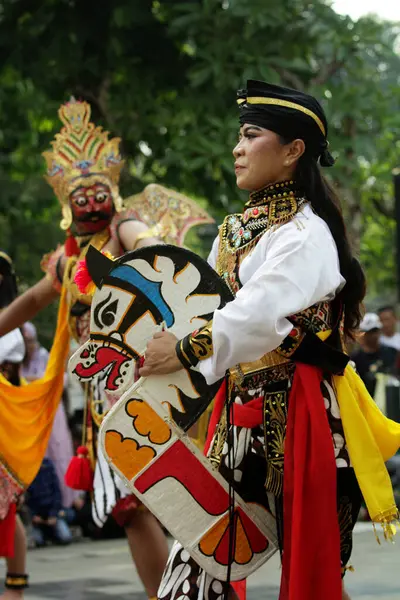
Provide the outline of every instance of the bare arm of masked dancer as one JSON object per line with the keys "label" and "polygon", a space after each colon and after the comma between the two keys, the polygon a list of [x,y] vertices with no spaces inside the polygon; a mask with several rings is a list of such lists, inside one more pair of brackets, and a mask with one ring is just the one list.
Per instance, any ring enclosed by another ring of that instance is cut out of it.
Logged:
{"label": "bare arm of masked dancer", "polygon": [[119,240],[126,252],[146,246],[150,246],[162,243],[161,241],[152,235],[152,230],[147,227],[144,223],[134,220],[128,220],[121,223],[118,228],[118,232]]}
{"label": "bare arm of masked dancer", "polygon": [[57,298],[59,297],[59,293],[55,290],[51,281],[46,276],[37,283],[17,298],[6,308],[0,313],[0,337],[19,327],[25,322],[33,318],[39,312]]}
{"label": "bare arm of masked dancer", "polygon": [[[336,247],[325,223],[310,212],[311,208],[305,207],[303,215],[273,231],[268,231],[259,242],[247,264],[243,261],[240,272],[244,282],[235,299],[220,310],[215,311],[212,324],[208,325],[209,351],[203,356],[189,356],[189,361],[194,367],[195,359],[200,360],[199,369],[210,385],[223,377],[226,371],[238,364],[257,360],[267,353],[277,348],[290,333],[292,325],[288,318],[320,301],[333,298],[344,282],[340,274]],[[156,339],[149,343],[149,357],[146,349],[146,362],[141,374],[168,372],[165,368],[176,365],[176,354],[172,357],[172,335],[166,332],[158,335],[163,337],[163,346]],[[204,334],[201,330],[183,339],[183,350],[193,348],[194,344],[184,345]],[[213,264],[214,247],[209,263]],[[167,361],[167,351],[171,354]],[[158,359],[162,363],[157,366]]]}

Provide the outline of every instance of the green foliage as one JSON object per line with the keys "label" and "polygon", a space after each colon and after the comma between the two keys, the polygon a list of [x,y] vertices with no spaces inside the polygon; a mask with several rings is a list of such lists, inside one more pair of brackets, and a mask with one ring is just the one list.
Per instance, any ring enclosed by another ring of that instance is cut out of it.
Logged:
{"label": "green foliage", "polygon": [[[259,78],[311,91],[323,100],[330,125],[330,144],[338,164],[329,174],[345,201],[346,220],[375,288],[393,289],[393,261],[388,230],[393,232],[391,174],[400,152],[400,58],[395,49],[399,27],[367,17],[356,22],[337,14],[322,0],[310,4],[308,0],[158,0],[86,0],[3,0],[0,9],[0,49],[3,60],[0,65],[0,180],[1,184],[0,243],[14,256],[22,287],[30,285],[40,277],[39,258],[64,238],[59,229],[59,207],[43,177],[42,153],[60,127],[56,108],[71,95],[90,101],[94,121],[123,138],[123,151],[128,160],[121,184],[123,194],[129,195],[141,189],[147,182],[155,181],[204,199],[218,221],[227,210],[238,209],[243,199],[235,188],[231,150],[238,132],[234,92],[249,78]],[[45,337],[50,341],[52,320],[44,316],[41,325]]]}

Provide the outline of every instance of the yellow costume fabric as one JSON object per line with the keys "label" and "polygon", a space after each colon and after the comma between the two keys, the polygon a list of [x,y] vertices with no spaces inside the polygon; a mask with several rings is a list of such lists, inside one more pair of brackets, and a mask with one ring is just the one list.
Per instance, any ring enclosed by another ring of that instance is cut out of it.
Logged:
{"label": "yellow costume fabric", "polygon": [[55,337],[44,376],[41,379],[20,387],[11,385],[4,377],[0,375],[0,472],[7,473],[9,477],[22,488],[26,488],[35,478],[45,454],[53,423],[54,417],[62,395],[66,362],[69,352],[69,338],[66,290],[62,289]]}
{"label": "yellow costume fabric", "polygon": [[[333,377],[333,382],[335,389],[348,450],[352,465],[372,522],[381,524],[383,528],[385,537],[391,539],[396,530],[391,523],[398,519],[399,513],[395,503],[391,481],[385,465],[386,461],[396,453],[400,446],[400,425],[385,416],[367,390],[363,382],[352,366],[348,364],[343,375]],[[324,342],[329,337],[331,330],[317,334]]]}
{"label": "yellow costume fabric", "polygon": [[348,450],[352,464],[371,519],[375,523],[381,523],[384,529],[385,537],[391,538],[395,530],[391,524],[398,516],[398,510],[395,504],[391,482],[385,464],[387,460],[395,454],[400,446],[400,425],[384,416],[370,395],[361,379],[349,364],[343,376],[334,376],[333,378]]}

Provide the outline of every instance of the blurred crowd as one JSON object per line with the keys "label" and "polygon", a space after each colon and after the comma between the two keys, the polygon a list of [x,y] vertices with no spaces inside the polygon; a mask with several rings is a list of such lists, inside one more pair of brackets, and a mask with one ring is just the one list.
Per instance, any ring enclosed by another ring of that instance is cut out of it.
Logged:
{"label": "blurred crowd", "polygon": [[[395,421],[400,422],[400,338],[399,325],[394,306],[384,306],[375,313],[370,312],[366,313],[360,325],[360,331],[354,347],[351,352],[351,357],[359,374],[372,397],[384,414]],[[397,506],[400,507],[400,455],[396,454],[387,464],[388,470],[391,477]],[[366,515],[366,511],[361,511],[361,516]]]}
{"label": "blurred crowd", "polygon": [[[96,539],[107,537],[122,537],[123,531],[112,519],[103,530],[96,527],[91,517],[91,506],[89,493],[74,491],[65,485],[64,478],[69,464],[77,448],[81,444],[83,415],[83,396],[79,384],[74,384],[65,372],[63,395],[54,422],[46,454],[38,474],[21,501],[19,511],[27,532],[29,548],[41,547],[52,543],[65,545],[83,537]],[[21,369],[22,384],[39,379],[44,375],[49,357],[48,351],[39,343],[36,328],[29,322],[23,326],[22,331],[25,343],[26,353]]]}
{"label": "blurred crowd", "polygon": [[[400,334],[395,309],[391,306],[384,306],[377,313],[367,312],[360,325],[360,330],[356,346],[351,353],[351,357],[354,362],[358,372],[369,392],[386,415],[395,420],[400,421],[400,411],[398,395],[400,368]],[[389,388],[394,388],[395,392]]]}

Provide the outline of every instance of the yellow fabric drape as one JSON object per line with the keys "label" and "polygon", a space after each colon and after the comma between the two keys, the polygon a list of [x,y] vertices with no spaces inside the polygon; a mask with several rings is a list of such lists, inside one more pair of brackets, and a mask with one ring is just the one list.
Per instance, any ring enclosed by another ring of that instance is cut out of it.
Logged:
{"label": "yellow fabric drape", "polygon": [[382,524],[386,536],[391,537],[396,530],[389,524],[398,517],[398,511],[394,499],[391,481],[385,465],[386,461],[396,453],[400,446],[400,424],[388,419],[380,410],[368,392],[364,384],[351,365],[348,365],[343,376],[334,376],[333,380],[336,391],[347,446],[353,467],[370,516],[373,522]]}
{"label": "yellow fabric drape", "polygon": [[376,373],[376,381],[375,392],[373,398],[376,404],[381,411],[385,414],[386,412],[386,388],[388,380],[388,376],[383,373]]}
{"label": "yellow fabric drape", "polygon": [[68,309],[65,289],[63,289],[60,300],[56,333],[45,373],[41,379],[20,387],[11,385],[4,377],[0,375],[0,461],[8,472],[24,487],[28,486],[36,476],[46,451],[55,415],[63,391],[65,367],[69,349]]}
{"label": "yellow fabric drape", "polygon": [[[385,416],[367,390],[363,382],[350,363],[346,368],[344,374],[339,376],[333,376],[333,383],[335,388],[348,451],[355,473],[371,519],[375,523],[379,523],[383,526],[385,537],[391,539],[396,530],[391,523],[398,518],[398,510],[395,503],[391,481],[385,465],[386,461],[396,453],[400,446],[400,425]],[[378,378],[382,406],[383,400],[385,377]],[[332,334],[330,330],[316,334],[324,341]]]}

